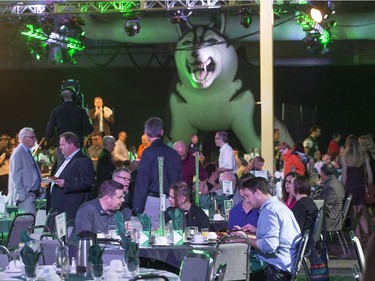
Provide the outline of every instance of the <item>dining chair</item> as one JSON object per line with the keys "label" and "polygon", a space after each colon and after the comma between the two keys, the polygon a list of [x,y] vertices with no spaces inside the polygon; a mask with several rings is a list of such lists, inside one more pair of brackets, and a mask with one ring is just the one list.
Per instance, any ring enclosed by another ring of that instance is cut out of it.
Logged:
{"label": "dining chair", "polygon": [[161,281],[159,280],[169,281],[169,279],[165,276],[161,274],[154,274],[150,273],[152,274],[139,275],[129,280],[129,281],[144,280],[150,280]]}
{"label": "dining chair", "polygon": [[212,257],[210,253],[202,250],[195,249],[188,252],[183,261],[181,265],[180,273],[179,278],[180,276],[181,281],[211,281],[213,277],[213,261]]}
{"label": "dining chair", "polygon": [[55,263],[56,259],[56,248],[60,246],[63,246],[62,241],[58,239],[57,235],[53,233],[44,233],[40,235],[41,250],[42,254],[39,260],[39,265],[52,265]]}
{"label": "dining chair", "polygon": [[221,238],[215,247],[214,254],[214,271],[217,272],[219,268],[222,263],[226,263],[226,269],[224,279],[225,281],[230,280],[249,280],[250,276],[250,253],[251,247],[249,239],[245,237],[241,236],[229,236]]}
{"label": "dining chair", "polygon": [[303,263],[305,256],[306,249],[309,241],[310,230],[306,230],[300,242],[299,243],[295,261],[294,261],[291,274],[292,275],[291,280],[292,281],[296,280],[298,276],[300,269],[302,263]]}
{"label": "dining chair", "polygon": [[8,265],[11,259],[11,256],[9,250],[5,247],[6,246],[0,245],[0,271],[6,270],[5,269]]}
{"label": "dining chair", "polygon": [[[350,249],[348,245],[343,231],[344,223],[345,222],[343,222],[340,230],[332,231],[330,233],[331,240],[334,238],[335,234],[336,234],[340,244],[341,248],[343,252],[343,257],[346,258],[350,253]],[[342,213],[343,219],[344,221],[347,215],[348,214],[352,199],[352,194],[349,194],[345,201],[344,206],[343,204]]]}
{"label": "dining chair", "polygon": [[50,208],[47,214],[46,221],[46,225],[49,229],[51,233],[55,233],[56,231],[56,227],[55,218],[58,214],[58,209],[56,208]]}
{"label": "dining chair", "polygon": [[356,235],[355,234],[353,230],[351,230],[350,233],[350,237],[354,248],[357,261],[357,263],[360,275],[361,273],[362,275],[365,269],[365,258],[364,254],[360,241]]}
{"label": "dining chair", "polygon": [[214,277],[214,281],[224,281],[225,274],[226,270],[226,263],[222,263],[218,268],[216,272]]}
{"label": "dining chair", "polygon": [[21,241],[21,234],[24,230],[27,234],[28,232],[30,227],[35,225],[35,215],[31,213],[18,213],[20,214],[16,214],[11,224],[11,225],[7,241],[6,246],[9,249],[13,249],[18,248],[18,245]]}

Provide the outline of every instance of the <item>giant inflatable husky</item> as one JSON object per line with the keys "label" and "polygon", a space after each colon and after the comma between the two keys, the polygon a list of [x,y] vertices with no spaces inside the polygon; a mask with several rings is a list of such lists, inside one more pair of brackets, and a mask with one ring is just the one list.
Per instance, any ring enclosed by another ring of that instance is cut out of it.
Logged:
{"label": "giant inflatable husky", "polygon": [[[173,140],[189,140],[191,134],[202,131],[232,130],[236,135],[245,149],[260,146],[260,140],[254,128],[254,113],[255,99],[254,94],[259,95],[259,77],[253,67],[239,59],[234,48],[224,36],[225,21],[223,16],[220,23],[207,26],[192,26],[189,22],[184,22],[179,26],[180,36],[175,54],[175,59],[179,77],[179,81],[172,88],[169,102],[171,114],[171,126],[170,135]],[[275,127],[280,128],[281,124],[275,119]]]}

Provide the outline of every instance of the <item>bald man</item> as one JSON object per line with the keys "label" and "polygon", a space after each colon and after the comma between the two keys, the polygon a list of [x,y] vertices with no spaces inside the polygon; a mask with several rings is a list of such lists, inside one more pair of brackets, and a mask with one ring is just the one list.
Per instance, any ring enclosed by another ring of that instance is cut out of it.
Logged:
{"label": "bald man", "polygon": [[[184,141],[178,141],[174,143],[173,147],[181,157],[182,177],[184,182],[188,184],[188,186],[192,187],[194,183],[193,179],[195,175],[196,165],[196,160],[195,156],[189,153],[188,148]],[[207,172],[206,171],[202,165],[200,161],[198,161],[199,169],[199,178],[200,182],[199,187],[199,191],[202,192],[205,186],[208,176]]]}

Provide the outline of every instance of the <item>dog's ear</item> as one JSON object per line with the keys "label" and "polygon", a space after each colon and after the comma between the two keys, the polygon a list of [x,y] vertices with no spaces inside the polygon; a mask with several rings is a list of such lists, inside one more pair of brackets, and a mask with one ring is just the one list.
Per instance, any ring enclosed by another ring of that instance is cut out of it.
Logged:
{"label": "dog's ear", "polygon": [[193,26],[187,18],[183,19],[182,19],[178,25],[177,23],[177,29],[179,36],[180,37],[181,37],[187,32],[193,29]]}
{"label": "dog's ear", "polygon": [[222,12],[219,16],[212,17],[211,24],[210,22],[209,27],[218,31],[222,34],[225,34],[226,22],[225,16]]}

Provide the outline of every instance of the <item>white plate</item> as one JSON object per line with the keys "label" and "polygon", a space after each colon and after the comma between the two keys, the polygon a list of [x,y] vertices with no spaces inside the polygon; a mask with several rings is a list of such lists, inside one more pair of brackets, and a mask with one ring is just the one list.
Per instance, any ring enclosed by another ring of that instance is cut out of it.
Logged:
{"label": "white plate", "polygon": [[155,246],[163,246],[161,247],[169,246],[168,242],[167,244],[152,244]]}
{"label": "white plate", "polygon": [[17,269],[13,270],[7,269],[6,268],[4,272],[7,273],[11,273],[9,274],[15,273],[22,274],[22,270],[20,268],[19,270]]}
{"label": "white plate", "polygon": [[57,181],[58,180],[54,180],[49,178],[42,178],[42,182],[51,183],[56,183]]}
{"label": "white plate", "polygon": [[205,245],[209,243],[207,241],[197,242],[193,241],[190,241],[189,243],[197,245]]}

